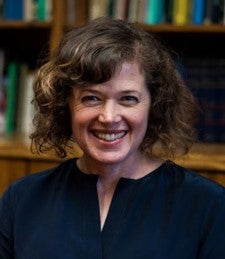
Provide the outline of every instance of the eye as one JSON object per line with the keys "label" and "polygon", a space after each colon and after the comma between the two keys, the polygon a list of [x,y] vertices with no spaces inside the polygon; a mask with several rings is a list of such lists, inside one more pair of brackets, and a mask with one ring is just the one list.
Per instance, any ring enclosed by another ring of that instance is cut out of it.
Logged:
{"label": "eye", "polygon": [[90,95],[82,97],[82,103],[84,103],[84,104],[89,106],[98,105],[101,101],[99,97],[93,95]]}
{"label": "eye", "polygon": [[138,97],[129,95],[125,96],[124,95],[121,99],[121,103],[124,105],[129,106],[133,106],[139,103],[139,101]]}

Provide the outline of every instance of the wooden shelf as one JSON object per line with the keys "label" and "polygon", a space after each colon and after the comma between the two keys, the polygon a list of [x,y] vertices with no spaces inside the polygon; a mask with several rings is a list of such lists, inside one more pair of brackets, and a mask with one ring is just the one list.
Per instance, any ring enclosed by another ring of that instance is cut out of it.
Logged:
{"label": "wooden shelf", "polygon": [[52,25],[52,23],[50,22],[30,21],[32,22],[20,21],[15,21],[7,20],[9,21],[4,20],[0,20],[0,28],[1,30],[6,29],[38,29],[43,28],[50,29]]}
{"label": "wooden shelf", "polygon": [[176,160],[177,163],[194,170],[201,171],[217,171],[224,172],[225,174],[225,144],[209,144],[203,143],[205,144],[195,144],[187,155],[181,158]]}
{"label": "wooden shelf", "polygon": [[[24,141],[20,139],[16,138],[4,138],[0,139],[0,158],[17,159],[39,160],[58,161],[60,161],[64,160],[59,158],[52,152],[46,153],[47,154],[43,154],[37,155],[39,154],[33,154],[30,149],[30,144],[28,140]],[[74,150],[70,152],[68,156],[71,157],[73,156],[76,157],[81,155],[81,151],[75,144],[74,149]]]}
{"label": "wooden shelf", "polygon": [[195,25],[191,24],[183,25],[163,24],[156,25],[138,24],[136,24],[136,26],[140,27],[146,30],[158,33],[196,33],[205,34],[203,33],[212,34],[216,34],[225,33],[225,25],[220,24],[200,25]]}

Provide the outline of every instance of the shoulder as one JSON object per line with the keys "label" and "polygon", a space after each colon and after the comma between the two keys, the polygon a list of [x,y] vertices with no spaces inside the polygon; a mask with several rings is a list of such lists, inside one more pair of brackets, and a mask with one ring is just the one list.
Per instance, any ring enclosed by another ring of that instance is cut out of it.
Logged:
{"label": "shoulder", "polygon": [[56,188],[58,184],[63,184],[63,182],[72,172],[76,171],[74,164],[75,164],[75,159],[70,159],[63,162],[56,167],[31,174],[23,177],[17,180],[10,185],[2,196],[1,200],[7,200],[14,204],[18,203],[20,199],[29,195],[31,196],[36,194],[36,195],[44,190],[49,190],[52,188]]}
{"label": "shoulder", "polygon": [[168,186],[170,186],[173,188],[178,189],[182,192],[190,197],[202,198],[206,202],[210,202],[210,200],[217,201],[221,201],[225,204],[225,187],[216,182],[213,181],[193,171],[178,165],[170,161],[167,161],[164,166],[165,170],[162,174]]}

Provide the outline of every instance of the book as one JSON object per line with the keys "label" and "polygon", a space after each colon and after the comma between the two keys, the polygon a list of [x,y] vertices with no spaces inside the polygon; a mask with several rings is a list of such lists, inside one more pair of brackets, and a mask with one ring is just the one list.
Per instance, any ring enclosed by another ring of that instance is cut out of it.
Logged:
{"label": "book", "polygon": [[165,0],[164,7],[164,13],[165,11],[164,16],[165,16],[164,20],[165,18],[165,23],[172,23],[173,15],[173,4],[174,0]]}
{"label": "book", "polygon": [[36,14],[37,20],[42,21],[50,21],[52,18],[52,0],[37,0],[37,9]]}
{"label": "book", "polygon": [[3,135],[4,135],[5,129],[5,107],[6,99],[5,95],[4,88],[0,86],[0,136]]}
{"label": "book", "polygon": [[107,16],[107,9],[108,5],[107,0],[89,0],[89,17],[91,20],[99,17]]}
{"label": "book", "polygon": [[189,0],[174,0],[173,6],[172,23],[176,24],[177,25],[183,25],[188,23],[189,5],[190,5]]}
{"label": "book", "polygon": [[3,18],[7,20],[22,20],[24,15],[23,14],[23,0],[5,0],[3,3]]}
{"label": "book", "polygon": [[66,14],[67,20],[67,24],[70,25],[75,24],[76,20],[76,7],[75,0],[67,0],[66,4],[67,16]]}
{"label": "book", "polygon": [[223,18],[222,23],[225,24],[225,0],[223,0]]}
{"label": "book", "polygon": [[204,58],[198,59],[194,58],[190,58],[185,60],[186,76],[186,82],[193,92],[198,100],[201,108],[197,121],[196,126],[198,133],[199,140],[205,142],[213,142],[220,143],[225,141],[225,60],[221,58],[210,58],[212,59]]}
{"label": "book", "polygon": [[29,70],[28,65],[26,64],[22,64],[20,70],[19,90],[18,99],[17,117],[16,120],[16,130],[17,134],[25,139],[28,138],[29,134],[31,133],[32,127],[32,122],[34,114],[35,109],[32,103],[32,101],[34,97],[33,85],[34,77],[34,72]]}
{"label": "book", "polygon": [[146,5],[146,10],[145,23],[148,24],[159,24],[163,22],[164,20],[164,0],[147,0]]}
{"label": "book", "polygon": [[115,1],[113,0],[107,0],[107,5],[106,12],[108,17],[109,15],[109,17],[113,18],[114,13],[114,9]]}
{"label": "book", "polygon": [[193,8],[192,23],[198,25],[203,24],[204,20],[204,16],[205,2],[204,0],[193,0]]}
{"label": "book", "polygon": [[4,18],[3,13],[3,8],[4,0],[0,0],[0,19],[3,19]]}
{"label": "book", "polygon": [[5,124],[5,114],[6,100],[6,96],[4,82],[4,72],[5,58],[5,54],[3,50],[1,48],[0,51],[0,136],[4,134]]}
{"label": "book", "polygon": [[113,18],[118,19],[126,20],[128,16],[128,0],[116,0],[115,3],[114,7],[114,11],[113,14],[114,12]]}
{"label": "book", "polygon": [[35,0],[22,0],[24,1],[23,10],[24,14],[23,19],[26,21],[31,21],[36,20],[37,16],[37,1]]}
{"label": "book", "polygon": [[138,9],[137,21],[140,23],[144,23],[145,21],[146,12],[146,8],[147,0],[139,0]]}
{"label": "book", "polygon": [[204,20],[204,24],[221,23],[223,23],[224,11],[224,0],[205,0],[205,5]]}
{"label": "book", "polygon": [[138,10],[139,0],[130,0],[129,2],[128,11],[128,15],[127,20],[130,22],[136,22],[138,19]]}
{"label": "book", "polygon": [[17,106],[16,108],[17,98],[16,100],[17,94],[17,90],[19,74],[19,63],[13,61],[8,64],[7,71],[7,77],[6,96],[6,104],[5,123],[5,133],[6,135],[10,135],[14,133],[15,129],[15,120],[16,112]]}

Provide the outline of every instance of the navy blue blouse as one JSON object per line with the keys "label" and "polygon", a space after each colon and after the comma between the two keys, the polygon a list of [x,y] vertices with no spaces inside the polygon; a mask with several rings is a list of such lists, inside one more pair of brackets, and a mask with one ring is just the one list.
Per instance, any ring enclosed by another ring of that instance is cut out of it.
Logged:
{"label": "navy blue blouse", "polygon": [[106,221],[102,231],[100,229],[100,221],[98,199],[96,185],[98,176],[84,174],[77,168],[75,159],[71,159],[52,169],[31,175],[17,181],[9,187],[3,196],[0,203],[0,259],[92,259],[186,259],[225,259],[225,188],[171,162],[167,161],[157,169],[138,180],[121,178],[116,188]]}

